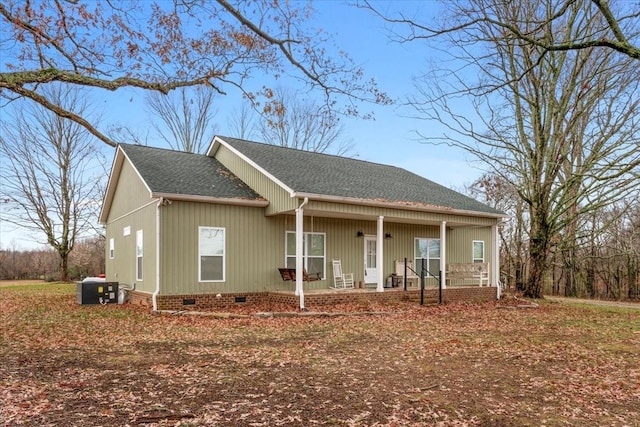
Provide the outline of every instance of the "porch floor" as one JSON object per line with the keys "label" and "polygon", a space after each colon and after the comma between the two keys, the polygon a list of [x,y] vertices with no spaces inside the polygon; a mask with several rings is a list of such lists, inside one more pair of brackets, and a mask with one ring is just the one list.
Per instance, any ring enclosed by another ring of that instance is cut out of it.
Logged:
{"label": "porch floor", "polygon": [[[356,302],[364,302],[388,303],[394,301],[417,302],[422,300],[426,304],[437,304],[440,299],[439,287],[433,286],[425,287],[423,294],[419,287],[408,287],[406,292],[403,287],[385,288],[383,292],[377,292],[375,288],[333,289],[324,289],[304,290],[304,303],[306,307],[323,306],[337,304],[350,304]],[[442,301],[446,303],[456,301],[479,302],[495,301],[497,297],[497,288],[485,286],[457,286],[444,288],[442,292]],[[299,304],[299,296],[292,290],[268,292],[270,301],[296,306]]]}
{"label": "porch floor", "polygon": [[[326,294],[330,295],[351,294],[365,294],[378,293],[375,287],[360,288],[336,289],[329,288],[325,289],[303,289],[304,295],[319,295]],[[270,291],[271,294],[281,294],[288,295],[295,294],[295,289],[290,290],[280,290]],[[379,293],[394,292],[404,292],[404,287],[394,287],[392,288],[384,288],[383,292]],[[407,292],[412,291],[419,291],[421,288],[413,286],[414,287],[407,287]],[[437,290],[437,287],[429,286],[424,288],[427,290]]]}

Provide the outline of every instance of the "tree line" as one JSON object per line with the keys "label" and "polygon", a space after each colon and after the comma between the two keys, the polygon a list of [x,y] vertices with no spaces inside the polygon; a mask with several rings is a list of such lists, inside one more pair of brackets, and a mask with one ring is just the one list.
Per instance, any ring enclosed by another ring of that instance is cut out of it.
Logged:
{"label": "tree line", "polygon": [[[0,280],[33,280],[60,281],[62,277],[61,270],[60,256],[55,249],[46,247],[38,249],[22,250],[15,248],[0,249]],[[105,257],[105,248],[104,237],[98,236],[78,241],[69,255],[67,269],[67,280],[72,281],[81,280],[86,277],[95,277],[104,273]]]}
{"label": "tree line", "polygon": [[[640,299],[640,198],[636,197],[603,207],[583,218],[571,233],[561,232],[553,236],[550,251],[549,267],[542,286],[543,294],[573,297],[608,299]],[[526,288],[529,265],[529,216],[524,202],[515,196],[516,189],[509,183],[495,175],[486,175],[476,181],[468,188],[469,194],[507,213],[510,218],[499,227],[501,282],[513,291],[522,291]]]}

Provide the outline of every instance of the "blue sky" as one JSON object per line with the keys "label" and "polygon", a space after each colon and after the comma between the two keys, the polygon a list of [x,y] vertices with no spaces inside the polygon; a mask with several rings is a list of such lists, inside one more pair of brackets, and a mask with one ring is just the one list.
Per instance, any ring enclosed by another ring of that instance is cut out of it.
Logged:
{"label": "blue sky", "polygon": [[[385,106],[364,105],[361,110],[374,110],[375,120],[344,118],[344,136],[354,144],[354,152],[359,159],[401,167],[431,180],[459,191],[481,175],[481,171],[475,168],[466,154],[453,148],[423,144],[417,141],[416,130],[428,135],[442,133],[441,125],[409,117],[414,111],[397,105]],[[384,23],[370,12],[350,6],[340,0],[318,0],[314,4],[317,14],[311,25],[319,27],[334,36],[335,44],[348,53],[364,70],[366,76],[375,78],[380,88],[393,98],[401,101],[414,91],[412,78],[424,72],[428,63],[438,58],[429,56],[438,53],[418,44],[400,44],[389,41]],[[144,91],[120,90],[114,93],[97,92],[94,98],[104,112],[103,123],[118,124],[138,128],[148,123],[144,106]],[[42,246],[37,239],[19,230],[12,231],[8,224],[0,224],[0,248],[30,249]],[[435,1],[405,1],[393,2],[375,2],[381,9],[400,7],[410,14],[417,15],[422,19],[436,14],[437,5]],[[218,98],[217,103],[217,134],[233,136],[227,128],[227,114],[241,104],[238,94],[230,92],[228,96]],[[107,159],[112,160],[112,150],[105,146]],[[281,81],[282,86],[287,88],[287,81]]]}
{"label": "blue sky", "polygon": [[[444,185],[459,190],[482,174],[467,159],[465,153],[451,147],[426,145],[417,141],[416,129],[426,136],[444,132],[439,124],[409,117],[415,111],[397,104],[388,106],[362,105],[361,111],[375,111],[375,120],[343,118],[344,136],[353,141],[355,154],[359,159],[401,167]],[[401,44],[389,41],[384,22],[369,11],[352,6],[341,0],[316,0],[313,5],[318,14],[310,25],[321,28],[334,36],[335,45],[347,52],[364,71],[367,78],[374,77],[380,88],[401,102],[414,91],[413,77],[424,72],[429,62],[438,58],[430,55],[439,53],[417,44]],[[145,122],[145,118],[135,115],[144,111],[144,92],[123,91],[112,96],[101,94],[107,101],[106,108],[112,112],[120,112],[115,122],[137,128],[140,121]],[[429,0],[404,0],[388,2],[377,1],[373,3],[383,10],[400,8],[410,15],[417,15],[420,19],[429,18],[436,15],[438,2]],[[233,132],[228,129],[228,115],[230,111],[241,107],[240,94],[229,88],[229,95],[216,99],[218,112],[216,116],[217,134],[233,136]],[[283,79],[277,83],[288,89],[287,81]],[[258,87],[262,85],[261,81],[254,81]],[[116,116],[110,112],[111,120]]]}

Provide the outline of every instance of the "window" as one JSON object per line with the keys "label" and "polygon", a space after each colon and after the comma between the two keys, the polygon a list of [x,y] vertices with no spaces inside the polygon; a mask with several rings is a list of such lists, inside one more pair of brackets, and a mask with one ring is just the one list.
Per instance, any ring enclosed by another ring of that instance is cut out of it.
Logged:
{"label": "window", "polygon": [[[325,278],[325,257],[325,233],[314,233],[310,232],[303,234],[303,266],[309,274],[321,273],[321,277]],[[296,268],[296,233],[287,231],[286,236],[285,248],[286,264],[287,268]]]}
{"label": "window", "polygon": [[472,248],[472,253],[473,263],[483,263],[484,261],[484,241],[473,241]]}
{"label": "window", "polygon": [[424,268],[428,270],[425,273],[425,277],[437,277],[440,271],[440,239],[416,238],[415,241],[415,260],[414,267],[419,276],[420,270],[424,260]]}
{"label": "window", "polygon": [[136,235],[136,280],[143,280],[143,230],[137,230]]}
{"label": "window", "polygon": [[199,282],[221,282],[225,281],[225,228],[213,227],[199,227]]}
{"label": "window", "polygon": [[109,241],[109,259],[114,259],[115,245],[114,238],[110,238]]}

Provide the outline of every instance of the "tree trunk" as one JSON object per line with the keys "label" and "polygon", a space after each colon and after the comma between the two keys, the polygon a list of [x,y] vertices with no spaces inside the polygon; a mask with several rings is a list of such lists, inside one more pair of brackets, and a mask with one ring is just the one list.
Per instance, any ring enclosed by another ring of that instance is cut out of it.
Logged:
{"label": "tree trunk", "polygon": [[566,297],[577,297],[577,289],[575,276],[576,268],[577,268],[575,260],[575,249],[574,245],[568,242],[570,246],[563,252],[564,285],[564,293]]}
{"label": "tree trunk", "polygon": [[595,272],[594,264],[595,260],[592,256],[592,262],[588,263],[586,270],[586,290],[588,294],[593,299],[596,295]]}
{"label": "tree trunk", "polygon": [[539,236],[531,238],[530,251],[530,263],[529,274],[524,293],[524,297],[535,298],[542,298],[543,294],[543,290],[544,278],[547,270],[548,260],[548,239],[544,227],[540,227],[538,232],[536,234],[532,233],[532,236]]}
{"label": "tree trunk", "polygon": [[544,279],[547,269],[549,261],[550,241],[550,227],[547,221],[548,216],[545,202],[542,200],[531,206],[530,240],[529,251],[529,274],[523,296],[531,298],[542,298]]}
{"label": "tree trunk", "polygon": [[638,268],[635,258],[631,255],[628,260],[628,279],[629,283],[628,292],[628,298],[632,299],[636,299],[640,298],[640,289],[638,289]]}
{"label": "tree trunk", "polygon": [[61,276],[60,280],[63,282],[68,282],[69,280],[68,267],[68,254],[60,254],[60,270]]}

